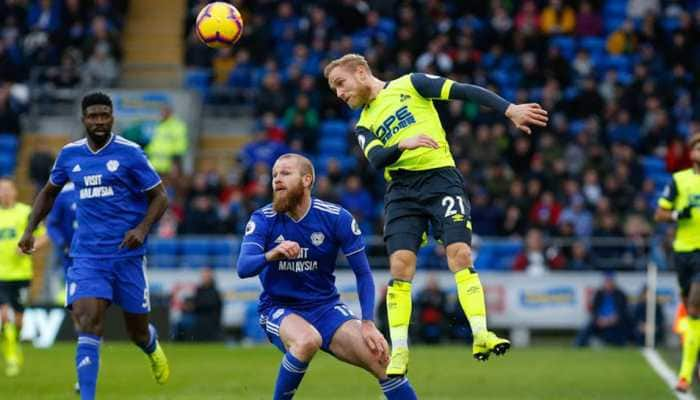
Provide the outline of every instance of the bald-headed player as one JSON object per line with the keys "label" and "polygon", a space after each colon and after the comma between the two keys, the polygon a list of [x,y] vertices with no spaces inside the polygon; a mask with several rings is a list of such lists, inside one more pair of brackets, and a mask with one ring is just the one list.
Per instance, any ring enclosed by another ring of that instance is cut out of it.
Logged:
{"label": "bald-headed player", "polygon": [[[17,202],[17,190],[13,181],[6,178],[0,178],[0,317],[1,321],[0,344],[5,361],[5,371],[7,376],[14,376],[19,373],[23,360],[19,339],[19,333],[22,327],[24,309],[27,304],[30,284],[33,276],[32,260],[31,256],[22,254],[16,246],[16,242],[25,229],[31,209],[29,205]],[[44,227],[40,226],[37,230],[32,231],[33,236],[38,238],[35,243],[35,248],[42,248],[48,241]]]}
{"label": "bald-headed player", "polygon": [[690,157],[693,167],[674,173],[671,182],[665,189],[658,203],[655,218],[657,222],[672,222],[677,224],[676,236],[673,244],[674,252],[674,262],[678,277],[682,300],[688,314],[688,325],[683,346],[683,356],[676,390],[686,393],[690,388],[697,361],[700,344],[700,134],[695,134],[689,139]]}
{"label": "bald-headed player", "polygon": [[[388,378],[385,371],[388,361],[388,345],[373,323],[375,289],[360,229],[351,214],[340,206],[312,198],[311,191],[315,176],[313,166],[307,158],[294,154],[285,154],[278,158],[272,169],[273,203],[255,211],[247,224],[236,270],[242,279],[258,275],[263,287],[259,303],[260,322],[270,341],[284,353],[275,386],[274,399],[292,399],[312,358],[320,348],[341,360],[365,369],[377,378],[387,399],[415,399],[416,395],[405,377]],[[342,303],[335,285],[334,273],[338,252],[343,252],[355,274],[362,315],[359,320],[346,305]]]}
{"label": "bald-headed player", "polygon": [[510,343],[487,330],[484,294],[478,275],[474,269],[471,251],[470,205],[465,193],[463,178],[457,170],[442,126],[434,105],[433,100],[468,100],[493,109],[513,121],[516,127],[529,134],[532,126],[545,126],[548,119],[546,111],[536,104],[514,105],[492,92],[477,86],[456,82],[442,77],[417,73],[408,74],[386,83],[373,75],[367,62],[361,55],[348,54],[328,64],[323,73],[337,96],[354,109],[361,108],[362,112],[355,130],[359,144],[373,167],[379,169],[384,168],[388,185],[385,197],[385,228],[384,237],[390,259],[391,279],[387,292],[387,305],[392,347],[391,362],[386,373],[390,375],[405,375],[409,361],[408,332],[411,310],[411,284],[416,270],[416,253],[431,226],[435,237],[445,245],[449,269],[454,272],[460,304],[469,320],[474,335],[473,354],[477,360],[487,360],[490,353],[503,354],[510,347]]}

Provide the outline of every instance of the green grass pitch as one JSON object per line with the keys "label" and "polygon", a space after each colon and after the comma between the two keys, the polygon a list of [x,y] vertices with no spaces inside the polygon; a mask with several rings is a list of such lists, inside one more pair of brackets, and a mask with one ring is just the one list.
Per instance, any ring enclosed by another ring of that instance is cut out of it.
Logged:
{"label": "green grass pitch", "polygon": [[[672,393],[646,363],[638,350],[630,348],[618,350],[608,349],[579,350],[565,347],[547,347],[517,348],[506,356],[479,363],[473,360],[468,346],[415,347],[413,351],[409,376],[421,399],[557,399],[673,399]],[[98,399],[164,400],[241,399],[270,399],[281,355],[277,350],[270,346],[244,348],[219,345],[197,345],[165,344],[164,348],[170,360],[172,375],[168,384],[161,387],[153,381],[147,360],[140,350],[130,344],[106,342],[101,350],[101,367],[98,384]],[[73,400],[79,398],[71,391],[74,383],[74,345],[63,343],[42,351],[24,344],[26,363],[21,375],[11,379],[0,374],[0,399],[36,400],[40,399]],[[383,399],[378,384],[369,374],[359,369],[339,362],[326,354],[319,354],[313,361],[297,394],[297,399]]]}

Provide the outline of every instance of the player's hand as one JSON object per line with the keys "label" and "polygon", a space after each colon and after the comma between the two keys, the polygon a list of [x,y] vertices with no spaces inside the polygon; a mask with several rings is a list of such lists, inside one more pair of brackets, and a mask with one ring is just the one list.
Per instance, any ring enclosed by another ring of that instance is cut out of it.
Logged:
{"label": "player's hand", "polygon": [[297,258],[300,252],[300,247],[298,243],[293,241],[287,241],[285,240],[279,244],[274,248],[268,252],[266,258],[270,261],[276,261],[284,259],[292,259]]}
{"label": "player's hand", "polygon": [[509,105],[505,112],[505,116],[511,120],[517,128],[528,134],[531,134],[531,130],[530,126],[538,126],[543,127],[547,125],[548,119],[548,114],[538,103],[527,103],[525,104],[513,104]]}
{"label": "player's hand", "polygon": [[119,244],[119,249],[126,248],[130,249],[134,249],[142,246],[145,240],[146,232],[142,229],[136,226],[136,228],[129,230],[125,235],[120,245]]}
{"label": "player's hand", "polygon": [[363,339],[365,343],[373,353],[377,355],[382,364],[388,364],[389,358],[389,347],[387,342],[383,335],[379,332],[373,322],[364,320],[361,324],[361,331]]}
{"label": "player's hand", "polygon": [[34,236],[30,233],[25,232],[18,243],[18,246],[22,253],[27,254],[27,255],[32,254],[35,250],[35,240]]}
{"label": "player's hand", "polygon": [[431,137],[425,134],[420,134],[418,135],[401,140],[398,145],[399,149],[404,150],[410,150],[423,147],[431,148],[436,149],[440,147],[437,141]]}

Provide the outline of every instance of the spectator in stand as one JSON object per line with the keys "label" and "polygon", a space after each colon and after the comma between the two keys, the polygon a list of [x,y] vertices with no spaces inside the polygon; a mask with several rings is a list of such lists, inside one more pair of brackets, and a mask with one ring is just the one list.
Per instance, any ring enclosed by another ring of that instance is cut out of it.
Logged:
{"label": "spectator in stand", "polygon": [[[0,134],[10,134],[19,136],[21,132],[19,114],[13,107],[10,94],[10,85],[0,81]],[[0,49],[2,46],[1,41],[0,43]]]}
{"label": "spectator in stand", "polygon": [[568,259],[566,268],[569,270],[591,270],[596,269],[596,265],[594,263],[586,245],[582,241],[578,240],[572,244],[571,249],[571,257]]}
{"label": "spectator in stand", "polygon": [[666,172],[672,173],[692,167],[692,163],[689,156],[690,151],[689,150],[684,139],[675,135],[670,141],[666,155]]}
{"label": "spectator in stand", "polygon": [[561,269],[565,267],[566,260],[555,247],[545,247],[544,239],[542,231],[532,228],[527,233],[525,240],[525,247],[522,252],[517,255],[513,262],[512,270],[520,272],[526,272],[530,275],[535,276],[540,276],[545,274],[551,270]]}
{"label": "spectator in stand", "polygon": [[252,141],[247,144],[243,147],[238,155],[241,164],[246,170],[250,170],[259,162],[270,168],[276,159],[281,155],[289,152],[289,148],[283,143],[277,141],[269,140],[266,130],[258,129]]}
{"label": "spectator in stand", "polygon": [[35,187],[37,193],[41,190],[49,179],[50,173],[54,163],[54,157],[46,144],[39,143],[31,155],[29,161],[29,176],[30,180]]}
{"label": "spectator in stand", "polygon": [[584,198],[577,194],[571,201],[570,205],[563,210],[559,219],[559,224],[570,223],[573,225],[575,234],[580,237],[589,237],[593,230],[593,216],[585,207]]}
{"label": "spectator in stand", "polygon": [[587,347],[590,343],[590,339],[595,336],[603,341],[607,344],[618,346],[622,346],[626,344],[631,335],[628,305],[627,299],[625,293],[617,286],[613,273],[606,273],[602,287],[596,290],[590,308],[590,320],[583,328],[576,337],[575,345],[579,347]]}
{"label": "spectator in stand", "polygon": [[83,51],[85,55],[89,56],[95,53],[96,49],[101,48],[108,56],[117,60],[121,60],[121,48],[117,34],[110,28],[109,21],[104,17],[99,15],[94,17],[91,23],[91,34],[85,42]]}
{"label": "spectator in stand", "polygon": [[178,228],[178,234],[217,234],[222,233],[221,228],[222,222],[218,214],[216,200],[212,197],[201,194],[193,197],[189,203],[185,210],[184,220]]}
{"label": "spectator in stand", "polygon": [[335,203],[340,203],[340,198],[337,191],[333,185],[330,181],[327,176],[319,176],[314,186],[315,193],[315,197],[328,202]]}
{"label": "spectator in stand", "polygon": [[603,29],[602,19],[599,13],[595,11],[590,1],[584,0],[580,2],[578,14],[576,20],[576,27],[575,31],[577,35],[584,36],[598,36],[602,33]]}
{"label": "spectator in stand", "polygon": [[362,187],[362,183],[360,177],[356,175],[349,175],[345,181],[345,188],[340,197],[340,204],[352,214],[356,219],[361,228],[366,228],[368,221],[372,220],[374,216],[375,206],[369,191]]}
{"label": "spectator in stand", "polygon": [[529,218],[532,225],[548,231],[553,230],[559,222],[562,208],[559,202],[557,202],[553,193],[546,190],[532,207],[529,213]]}
{"label": "spectator in stand", "polygon": [[637,44],[637,36],[634,29],[633,21],[629,19],[624,21],[624,22],[619,29],[615,31],[608,37],[606,47],[608,52],[614,55],[625,54],[629,54],[635,51]]}
{"label": "spectator in stand", "polygon": [[161,120],[155,128],[153,136],[146,147],[145,151],[154,167],[160,174],[167,174],[171,169],[174,162],[178,164],[188,151],[188,132],[186,124],[173,113],[173,109],[171,105],[167,104],[161,108]]}
{"label": "spectator in stand", "polygon": [[60,14],[61,10],[61,1],[55,0],[40,0],[38,1],[34,1],[29,8],[27,19],[27,23],[30,29],[35,30],[49,32],[53,32],[57,31],[61,24]]}
{"label": "spectator in stand", "polygon": [[544,33],[552,35],[561,34],[569,34],[574,31],[576,24],[576,14],[573,8],[569,5],[565,4],[563,0],[549,0],[548,4],[543,10],[541,14],[541,28]]}
{"label": "spectator in stand", "polygon": [[113,87],[116,83],[119,74],[117,62],[108,52],[107,48],[104,46],[98,46],[88,60],[84,70],[84,75],[91,86],[102,87]]}
{"label": "spectator in stand", "polygon": [[441,342],[444,336],[446,325],[446,294],[441,288],[438,281],[435,276],[429,274],[424,287],[417,295],[416,299],[414,300],[418,322],[417,326],[419,339],[424,343],[433,344]]}
{"label": "spectator in stand", "polygon": [[482,236],[492,237],[499,234],[500,228],[503,224],[503,212],[497,207],[493,205],[487,192],[481,188],[477,188],[472,198],[472,207],[471,216],[474,232]]}
{"label": "spectator in stand", "polygon": [[223,303],[220,293],[216,286],[214,272],[211,268],[207,267],[201,270],[201,281],[197,288],[193,297],[193,313],[195,318],[194,331],[194,338],[198,341],[213,341],[220,340],[222,335],[221,322]]}

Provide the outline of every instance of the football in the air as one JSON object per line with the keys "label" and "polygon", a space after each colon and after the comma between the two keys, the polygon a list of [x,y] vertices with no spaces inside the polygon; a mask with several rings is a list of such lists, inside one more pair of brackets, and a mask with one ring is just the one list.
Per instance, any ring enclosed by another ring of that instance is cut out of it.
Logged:
{"label": "football in the air", "polygon": [[195,29],[198,36],[208,47],[217,48],[232,46],[238,41],[242,34],[243,30],[243,20],[240,13],[233,5],[223,2],[214,2],[205,6],[200,12],[197,17],[195,25]]}

